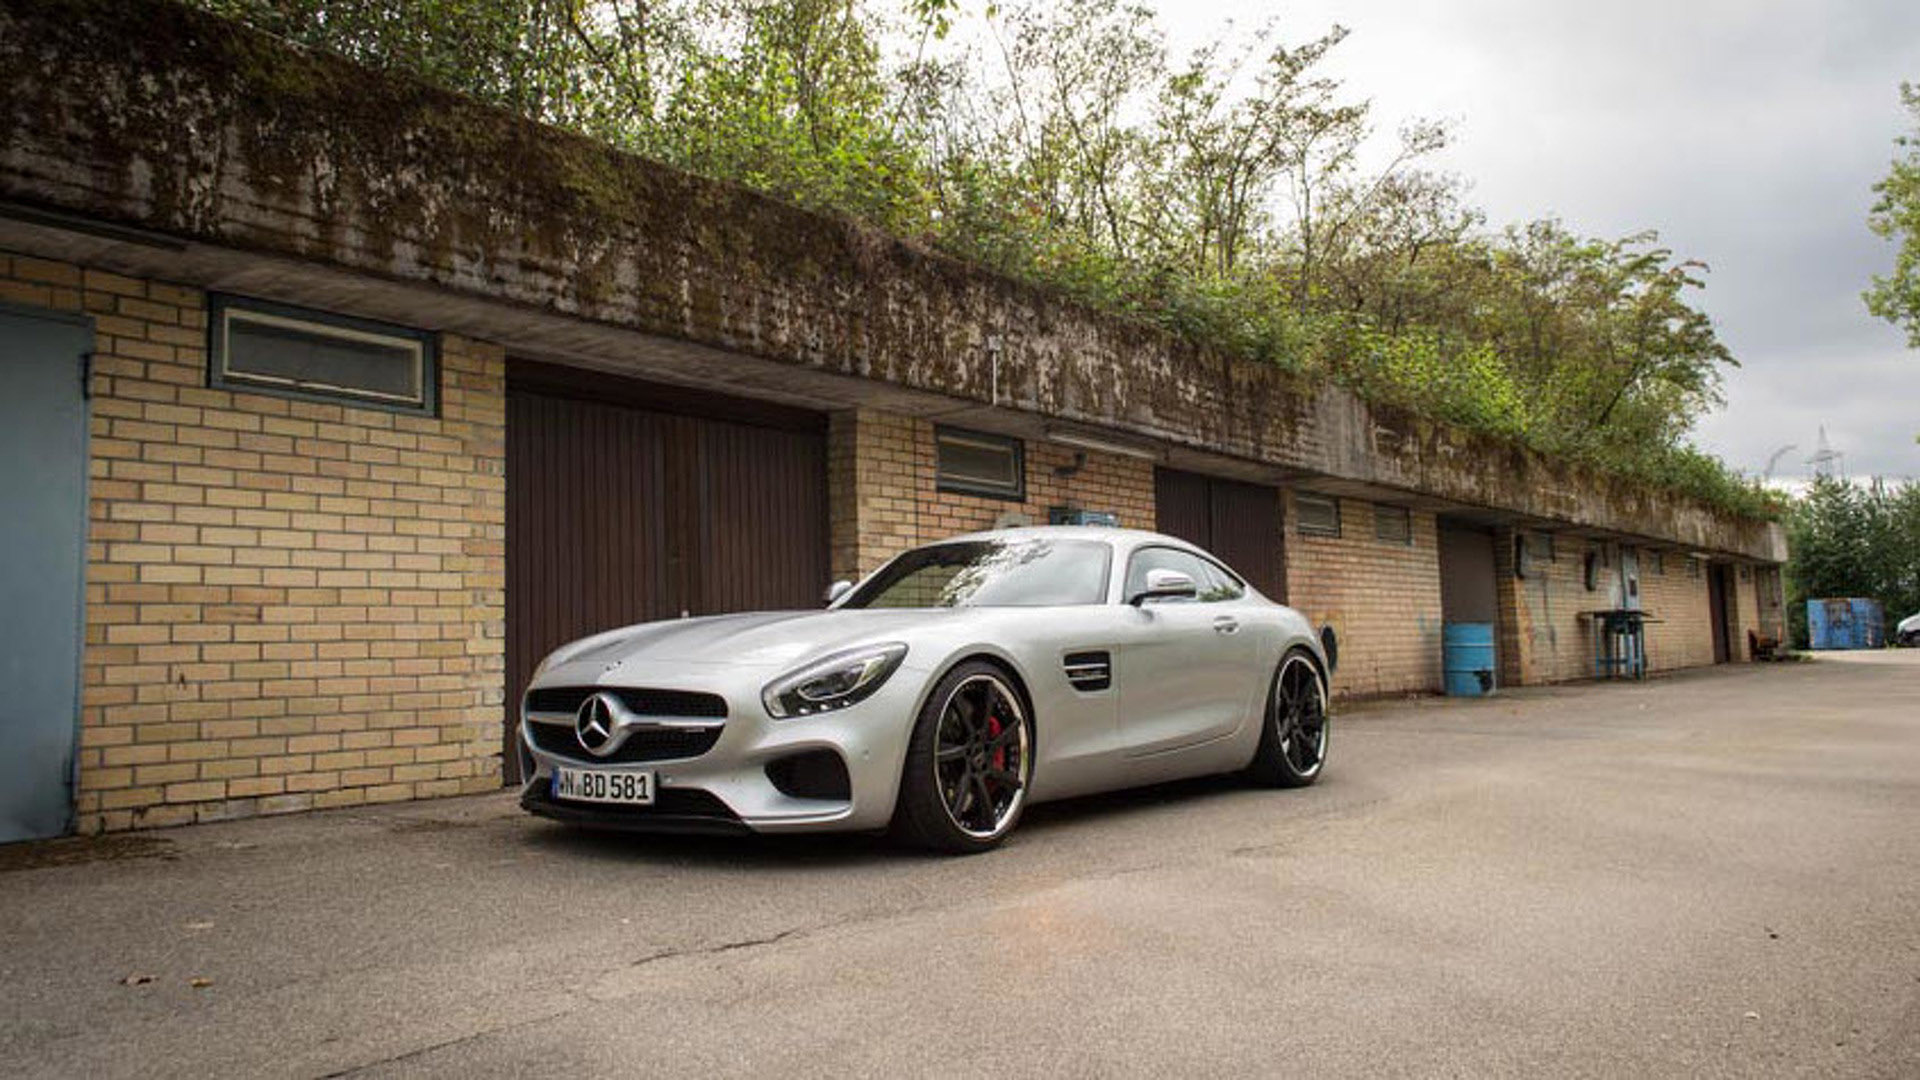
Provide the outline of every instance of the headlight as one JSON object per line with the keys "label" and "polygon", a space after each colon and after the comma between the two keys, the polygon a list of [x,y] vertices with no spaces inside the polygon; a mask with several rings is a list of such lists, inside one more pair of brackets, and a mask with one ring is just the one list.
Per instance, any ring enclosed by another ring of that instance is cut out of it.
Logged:
{"label": "headlight", "polygon": [[809,715],[841,709],[863,700],[879,689],[898,667],[908,652],[906,644],[891,643],[861,647],[833,654],[779,678],[763,688],[763,703],[771,716],[781,718]]}

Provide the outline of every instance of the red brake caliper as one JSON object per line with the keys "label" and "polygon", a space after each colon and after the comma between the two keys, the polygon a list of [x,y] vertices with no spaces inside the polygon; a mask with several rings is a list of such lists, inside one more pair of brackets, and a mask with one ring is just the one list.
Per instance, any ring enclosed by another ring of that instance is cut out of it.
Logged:
{"label": "red brake caliper", "polygon": [[[994,768],[998,770],[1005,770],[1006,748],[1002,746],[994,750],[992,759]],[[989,713],[988,724],[990,738],[997,738],[1003,730],[1003,726],[1000,720],[995,716]]]}

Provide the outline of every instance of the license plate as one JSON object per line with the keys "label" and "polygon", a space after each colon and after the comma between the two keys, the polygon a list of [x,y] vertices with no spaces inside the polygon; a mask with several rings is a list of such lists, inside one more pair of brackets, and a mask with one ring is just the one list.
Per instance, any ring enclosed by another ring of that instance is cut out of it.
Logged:
{"label": "license plate", "polygon": [[620,771],[577,769],[560,766],[553,772],[551,793],[553,798],[572,801],[634,805],[651,805],[654,801],[655,773],[646,771]]}

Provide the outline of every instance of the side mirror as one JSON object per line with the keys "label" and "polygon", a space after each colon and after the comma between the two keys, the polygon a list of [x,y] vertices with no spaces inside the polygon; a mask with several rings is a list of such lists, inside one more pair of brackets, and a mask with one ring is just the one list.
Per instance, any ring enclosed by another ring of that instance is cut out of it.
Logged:
{"label": "side mirror", "polygon": [[843,597],[853,589],[853,582],[845,580],[839,580],[832,583],[826,590],[824,595],[826,603],[830,606]]}
{"label": "side mirror", "polygon": [[1182,572],[1166,569],[1151,569],[1146,572],[1145,588],[1140,592],[1128,598],[1128,603],[1137,607],[1152,599],[1193,598],[1197,596],[1197,588],[1191,576]]}

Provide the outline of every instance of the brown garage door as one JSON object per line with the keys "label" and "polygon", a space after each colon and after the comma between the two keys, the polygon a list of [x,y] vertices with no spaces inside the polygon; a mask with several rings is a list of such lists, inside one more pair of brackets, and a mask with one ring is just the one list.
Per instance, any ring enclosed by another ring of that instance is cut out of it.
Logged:
{"label": "brown garage door", "polygon": [[823,415],[541,365],[517,363],[510,369],[507,420],[506,762],[510,774],[518,768],[512,744],[516,704],[539,659],[559,644],[598,631],[647,620],[736,611],[817,607],[830,571]]}
{"label": "brown garage door", "polygon": [[1268,598],[1285,602],[1285,591],[1280,502],[1277,488],[1159,467],[1155,472],[1157,530],[1209,549],[1249,581]]}

